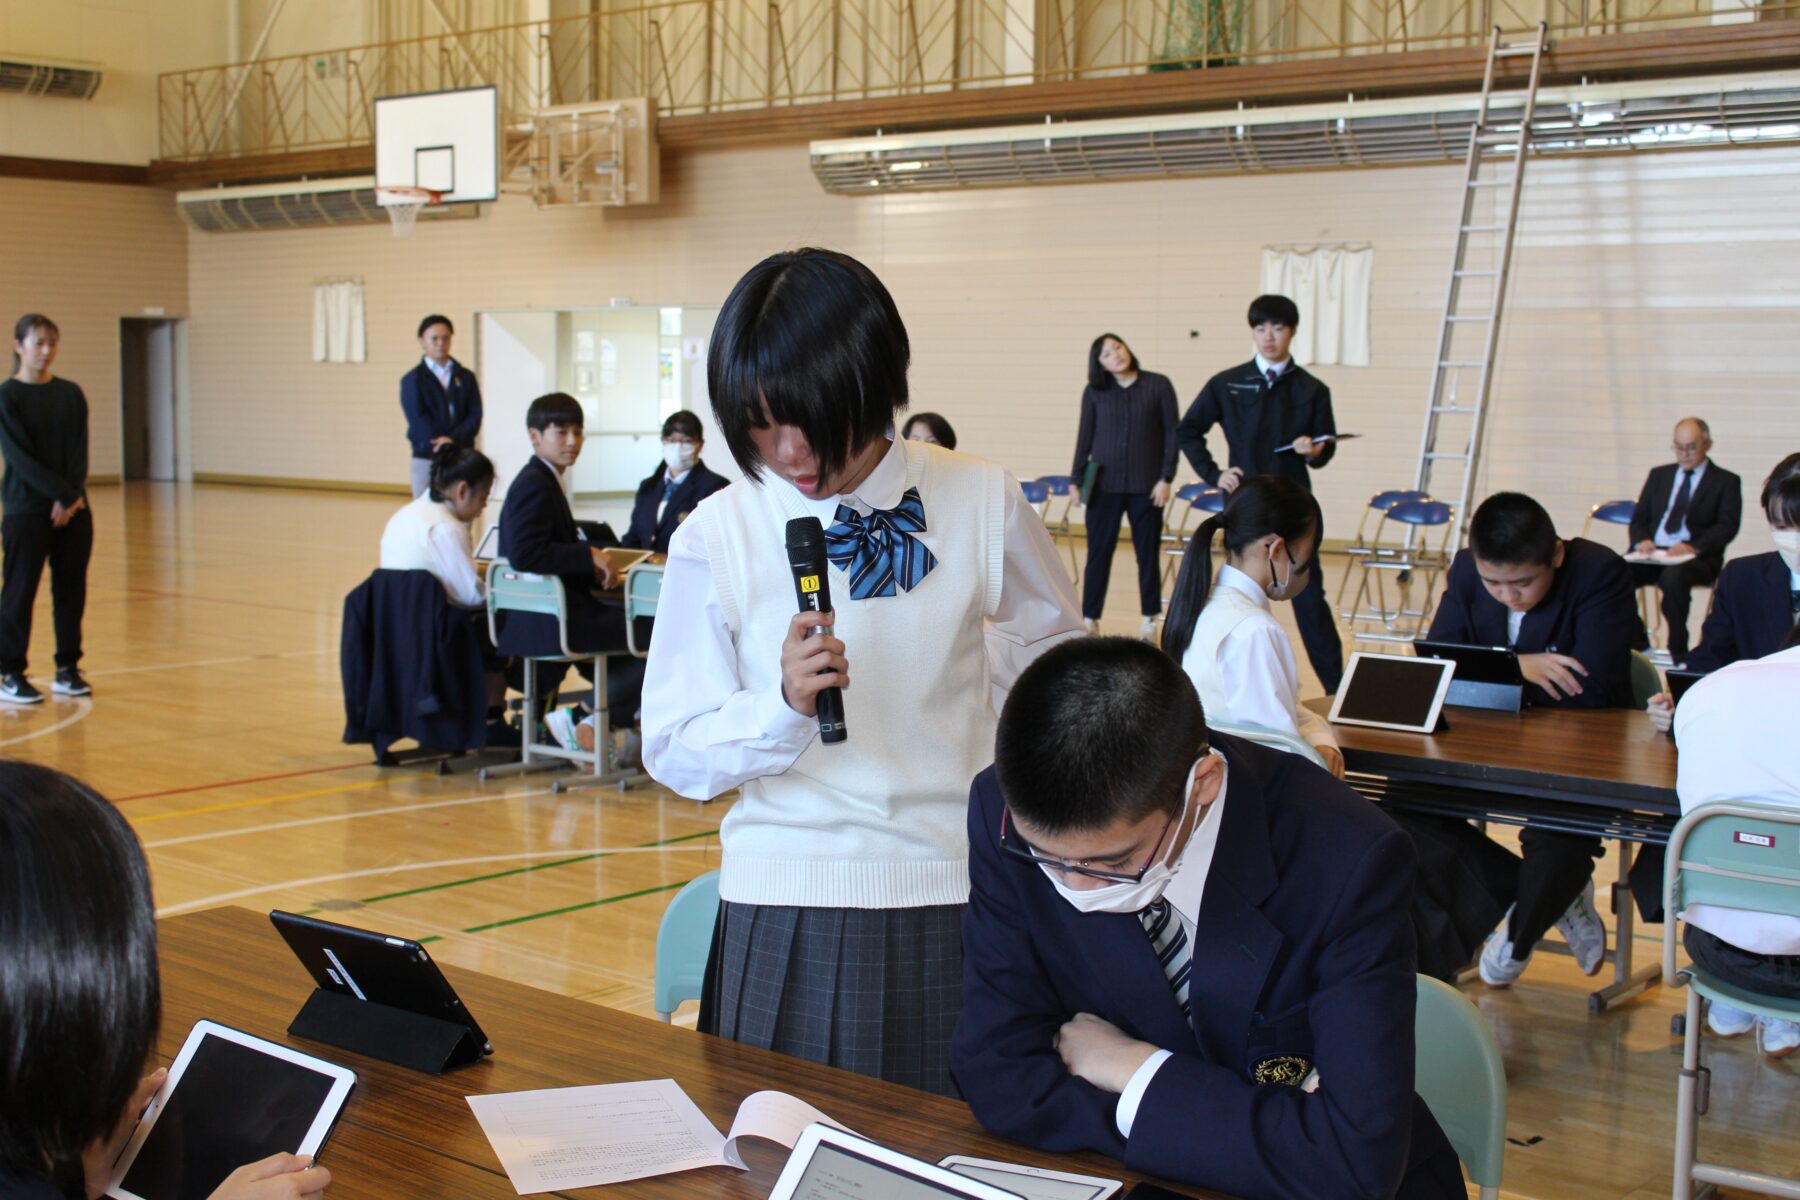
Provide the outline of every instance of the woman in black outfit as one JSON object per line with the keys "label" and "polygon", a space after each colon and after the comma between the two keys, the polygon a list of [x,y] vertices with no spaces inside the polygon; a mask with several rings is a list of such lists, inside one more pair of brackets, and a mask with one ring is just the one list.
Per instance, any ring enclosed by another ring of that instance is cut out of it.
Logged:
{"label": "woman in black outfit", "polygon": [[1129,517],[1137,559],[1143,638],[1152,639],[1161,609],[1159,557],[1163,518],[1177,464],[1177,401],[1169,378],[1145,370],[1121,338],[1109,333],[1097,337],[1090,348],[1087,386],[1082,397],[1081,417],[1072,474],[1079,484],[1090,460],[1098,466],[1096,483],[1086,509],[1087,559],[1083,583],[1082,612],[1090,631],[1095,631],[1104,604],[1121,518]]}

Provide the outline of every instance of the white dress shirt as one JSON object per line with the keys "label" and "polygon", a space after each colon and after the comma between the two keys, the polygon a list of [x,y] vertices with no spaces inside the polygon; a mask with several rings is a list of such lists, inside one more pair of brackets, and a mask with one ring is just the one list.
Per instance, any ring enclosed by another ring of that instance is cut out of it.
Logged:
{"label": "white dress shirt", "polygon": [[[1733,800],[1800,808],[1800,773],[1793,754],[1794,716],[1800,709],[1800,647],[1726,666],[1696,683],[1683,697],[1674,715],[1674,732],[1679,749],[1677,791],[1683,813],[1708,802]],[[1688,922],[1739,948],[1764,955],[1800,955],[1800,918],[1700,904],[1678,915]]]}
{"label": "white dress shirt", "polygon": [[486,601],[485,589],[476,570],[473,554],[472,532],[469,524],[456,520],[431,526],[428,537],[432,558],[438,568],[433,572],[444,585],[451,601],[460,607],[471,609],[484,608]]}
{"label": "white dress shirt", "polygon": [[[1683,469],[1678,466],[1672,484],[1669,502],[1657,519],[1652,539],[1658,547],[1667,547],[1688,540],[1691,535],[1684,515],[1683,523],[1672,533],[1665,532],[1666,521],[1673,508],[1681,490]],[[1689,492],[1690,512],[1693,498],[1697,493],[1701,481],[1709,464],[1709,460],[1703,460],[1693,471]]]}
{"label": "white dress shirt", "polygon": [[1507,616],[1508,647],[1516,645],[1527,612],[1509,609]]}
{"label": "white dress shirt", "polygon": [[[749,780],[786,771],[819,733],[816,717],[800,715],[786,703],[779,685],[757,694],[741,687],[736,667],[737,653],[715,585],[700,524],[691,520],[681,523],[672,535],[657,614],[660,626],[684,631],[683,653],[666,661],[667,671],[645,679],[645,711],[654,706],[666,715],[653,732],[646,726],[645,760],[654,764],[657,780],[682,796],[703,800],[718,796]],[[1072,584],[1038,516],[1009,472],[1006,476],[1001,599],[984,632],[996,712],[1022,670],[1055,643],[1085,634]],[[906,459],[896,441],[854,493],[822,499],[808,497],[766,469],[759,484],[746,480],[740,485],[789,489],[803,508],[829,528],[841,502],[863,514],[897,507],[906,489]],[[928,521],[945,518],[927,512]]]}
{"label": "white dress shirt", "polygon": [[1253,357],[1259,372],[1266,380],[1271,369],[1275,371],[1277,378],[1286,373],[1293,364],[1291,356],[1276,364],[1266,359],[1258,351]]}
{"label": "white dress shirt", "polygon": [[[1216,648],[1217,673],[1224,691],[1222,711],[1208,713],[1221,720],[1258,725],[1293,735],[1315,746],[1338,746],[1335,734],[1327,720],[1300,705],[1297,661],[1288,637],[1271,612],[1271,604],[1260,583],[1228,564],[1221,566],[1214,589],[1229,588],[1254,601],[1262,616],[1242,619]],[[1192,676],[1197,675],[1189,660],[1207,648],[1194,641],[1184,655],[1183,668]]]}
{"label": "white dress shirt", "polygon": [[455,360],[447,357],[442,366],[426,355],[423,360],[425,365],[438,380],[447,393],[450,389]]}
{"label": "white dress shirt", "polygon": [[[1215,854],[1226,796],[1229,772],[1222,769],[1219,791],[1213,802],[1206,807],[1183,852],[1163,895],[1177,914],[1192,954],[1198,916],[1210,867]],[[1173,1052],[1159,1047],[1136,1071],[1121,1094],[1115,1110],[1115,1123],[1122,1136],[1128,1138],[1143,1096],[1157,1071]],[[1205,963],[1195,957],[1190,968],[1195,974],[1205,969]]]}

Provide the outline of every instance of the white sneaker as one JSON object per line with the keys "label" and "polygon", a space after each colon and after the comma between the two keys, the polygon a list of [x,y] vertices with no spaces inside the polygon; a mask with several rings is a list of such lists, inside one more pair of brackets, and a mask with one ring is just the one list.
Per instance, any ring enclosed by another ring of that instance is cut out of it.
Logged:
{"label": "white sneaker", "polygon": [[1594,903],[1594,888],[1591,880],[1555,926],[1570,948],[1580,969],[1585,975],[1592,976],[1598,972],[1605,958],[1606,946],[1606,931]]}
{"label": "white sneaker", "polygon": [[579,746],[575,730],[576,722],[573,708],[557,708],[546,715],[545,724],[557,744],[566,750],[578,750]]}
{"label": "white sneaker", "polygon": [[1757,1026],[1758,1018],[1753,1014],[1715,1001],[1708,1003],[1706,1018],[1708,1026],[1714,1034],[1722,1038],[1734,1038],[1749,1032]]}
{"label": "white sneaker", "polygon": [[1758,1039],[1763,1055],[1772,1058],[1783,1058],[1800,1048],[1800,1024],[1776,1018],[1762,1017],[1758,1020]]}
{"label": "white sneaker", "polygon": [[1083,622],[1087,632],[1091,635],[1098,635],[1099,631],[1099,624],[1097,619],[1088,618],[1084,618]]}
{"label": "white sneaker", "polygon": [[1522,975],[1530,958],[1529,951],[1524,960],[1516,960],[1513,956],[1513,945],[1506,935],[1512,911],[1510,907],[1499,928],[1490,934],[1483,947],[1478,966],[1479,974],[1484,983],[1491,987],[1502,988],[1508,987]]}
{"label": "white sneaker", "polygon": [[1154,616],[1144,616],[1141,621],[1139,637],[1142,641],[1154,643],[1157,637],[1158,618]]}

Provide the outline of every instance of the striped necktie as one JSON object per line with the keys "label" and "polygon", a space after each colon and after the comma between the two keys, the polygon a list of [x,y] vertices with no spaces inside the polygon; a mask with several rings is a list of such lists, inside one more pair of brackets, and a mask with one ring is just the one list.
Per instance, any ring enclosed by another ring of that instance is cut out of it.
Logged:
{"label": "striped necktie", "polygon": [[1169,981],[1184,1017],[1191,1019],[1189,987],[1191,970],[1191,952],[1183,925],[1178,915],[1168,901],[1160,899],[1138,913],[1163,970]]}
{"label": "striped necktie", "polygon": [[915,534],[927,531],[923,503],[916,487],[907,489],[898,505],[890,510],[873,510],[865,517],[847,504],[839,504],[833,525],[826,530],[827,556],[833,564],[848,574],[853,600],[895,596],[898,591],[911,591],[937,564],[937,560]]}
{"label": "striped necktie", "polygon": [[674,477],[665,473],[662,495],[662,502],[665,504],[671,499],[678,486]]}

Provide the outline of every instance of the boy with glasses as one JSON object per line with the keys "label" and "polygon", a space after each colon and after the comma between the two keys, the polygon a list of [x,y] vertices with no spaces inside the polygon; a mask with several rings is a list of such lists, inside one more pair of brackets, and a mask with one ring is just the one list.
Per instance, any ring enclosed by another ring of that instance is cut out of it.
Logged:
{"label": "boy with glasses", "polygon": [[1043,655],[1015,684],[999,721],[995,765],[975,778],[969,810],[971,896],[964,924],[964,1007],[952,1045],[952,1071],[978,1119],[992,1132],[1049,1150],[1100,1150],[1134,1170],[1237,1195],[1459,1197],[1465,1194],[1456,1155],[1414,1089],[1415,964],[1409,912],[1416,866],[1407,836],[1354,792],[1302,758],[1209,732],[1194,688],[1174,660],[1143,643],[1108,637],[1063,643]]}

